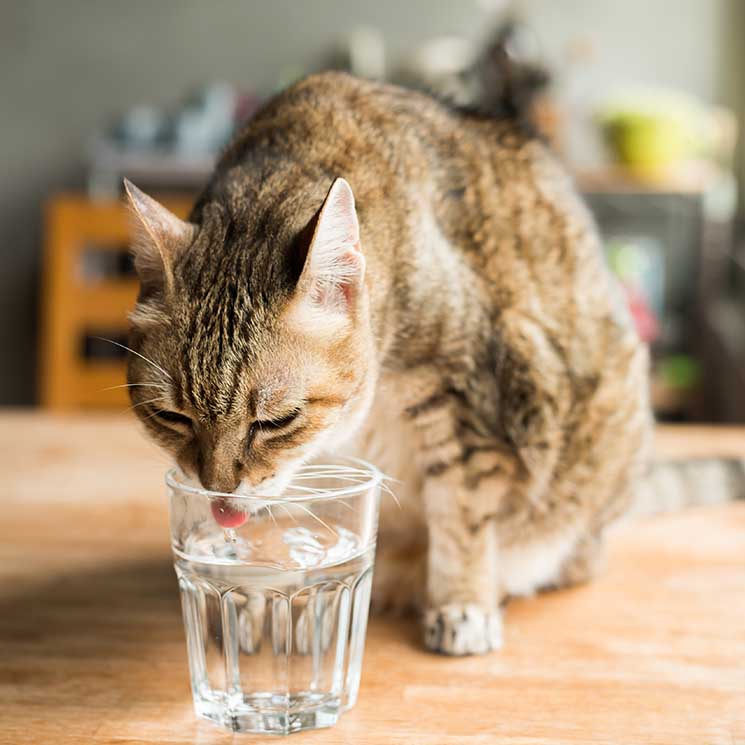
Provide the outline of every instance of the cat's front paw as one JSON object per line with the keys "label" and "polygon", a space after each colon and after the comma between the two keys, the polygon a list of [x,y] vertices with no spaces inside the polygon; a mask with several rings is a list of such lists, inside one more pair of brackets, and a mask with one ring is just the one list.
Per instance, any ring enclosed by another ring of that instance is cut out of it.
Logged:
{"label": "cat's front paw", "polygon": [[243,604],[238,610],[238,638],[241,651],[246,654],[256,654],[260,651],[264,629],[265,617],[265,601],[262,593],[251,593],[246,596]]}
{"label": "cat's front paw", "polygon": [[458,656],[474,654],[483,654],[500,648],[502,644],[502,622],[500,610],[487,610],[475,604],[450,604],[428,610],[425,615],[424,626],[424,642],[428,649],[439,653]]}

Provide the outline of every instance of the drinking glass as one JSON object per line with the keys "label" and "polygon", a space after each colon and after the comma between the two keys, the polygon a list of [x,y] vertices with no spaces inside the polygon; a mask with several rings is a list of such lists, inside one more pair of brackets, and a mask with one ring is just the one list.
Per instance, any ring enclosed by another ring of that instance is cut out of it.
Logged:
{"label": "drinking glass", "polygon": [[182,602],[195,713],[236,732],[283,733],[330,726],[357,701],[369,606],[382,475],[374,466],[350,457],[330,465],[302,467],[283,495],[254,497],[215,493],[190,486],[176,469],[166,475],[170,499],[170,526],[173,552]]}

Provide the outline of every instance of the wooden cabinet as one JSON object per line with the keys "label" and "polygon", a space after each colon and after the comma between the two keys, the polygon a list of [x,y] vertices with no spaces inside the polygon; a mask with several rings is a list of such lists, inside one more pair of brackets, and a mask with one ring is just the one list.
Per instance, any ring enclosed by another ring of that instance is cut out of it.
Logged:
{"label": "wooden cabinet", "polygon": [[[129,259],[130,216],[126,203],[119,201],[93,201],[78,195],[60,195],[49,201],[45,214],[45,241],[42,266],[41,325],[39,364],[40,402],[46,407],[59,410],[92,407],[126,407],[128,399],[124,388],[125,374],[126,352],[108,339],[121,344],[126,343],[128,323],[127,314],[135,304],[138,284]],[[183,218],[188,214],[192,200],[184,197],[161,199],[172,211]]]}

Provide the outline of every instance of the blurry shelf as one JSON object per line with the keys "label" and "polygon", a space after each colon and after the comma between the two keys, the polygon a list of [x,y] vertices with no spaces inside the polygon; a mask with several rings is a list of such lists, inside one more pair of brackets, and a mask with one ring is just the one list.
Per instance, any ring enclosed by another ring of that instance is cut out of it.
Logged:
{"label": "blurry shelf", "polygon": [[722,181],[728,178],[728,174],[720,169],[704,163],[693,163],[656,177],[642,178],[634,172],[620,166],[609,166],[605,168],[575,171],[575,178],[580,190],[585,193],[682,194],[691,195],[703,194],[718,186]]}
{"label": "blurry shelf", "polygon": [[98,140],[93,145],[90,155],[91,160],[88,181],[88,192],[92,199],[115,199],[120,193],[123,178],[128,178],[144,189],[153,188],[176,187],[186,190],[197,190],[206,183],[214,167],[218,153],[185,152],[169,149],[134,150],[130,148],[123,148],[105,140]]}
{"label": "blurry shelf", "polygon": [[[42,327],[40,354],[40,398],[43,405],[57,409],[119,405],[127,401],[124,389],[108,391],[103,389],[125,382],[126,359],[108,359],[88,356],[84,348],[94,335],[124,337],[128,326],[127,315],[136,302],[138,283],[131,274],[86,276],[86,261],[94,254],[106,259],[126,251],[130,238],[130,216],[127,206],[119,199],[94,201],[77,194],[61,194],[49,201],[45,217],[45,244],[43,264]],[[180,216],[187,217],[192,199],[182,198],[161,198],[167,207]],[[95,267],[119,266],[118,262],[99,261]]]}
{"label": "blurry shelf", "polygon": [[731,357],[739,362],[742,369],[745,362],[745,305],[732,299],[725,298],[711,302],[705,314],[707,323],[711,330],[715,334],[726,351]]}
{"label": "blurry shelf", "polygon": [[745,322],[745,304],[732,298],[713,299],[702,309],[701,332],[702,356],[705,362],[705,387],[707,398],[707,411],[713,421],[740,422],[745,420]]}
{"label": "blurry shelf", "polygon": [[656,376],[652,376],[650,383],[650,390],[652,406],[657,417],[678,417],[685,414],[691,407],[697,392],[689,389],[683,389],[672,387],[664,383]]}
{"label": "blurry shelf", "polygon": [[89,360],[84,364],[80,364],[75,371],[78,388],[76,395],[75,408],[100,408],[125,410],[129,405],[129,397],[126,388],[122,387],[126,382],[126,375],[125,364],[120,360]]}

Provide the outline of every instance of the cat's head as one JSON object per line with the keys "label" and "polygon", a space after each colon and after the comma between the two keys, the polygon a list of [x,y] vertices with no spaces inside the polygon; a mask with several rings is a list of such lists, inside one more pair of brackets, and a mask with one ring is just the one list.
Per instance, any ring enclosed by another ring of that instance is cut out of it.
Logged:
{"label": "cat's head", "polygon": [[376,377],[363,257],[353,194],[348,182],[338,178],[301,226],[276,227],[279,216],[246,216],[217,201],[202,208],[198,225],[183,221],[129,183],[125,183],[138,229],[133,251],[142,289],[131,322],[128,381],[135,412],[153,438],[172,455],[184,472],[212,491],[268,495],[280,494],[300,464],[323,450],[336,446],[356,430],[369,408]]}

